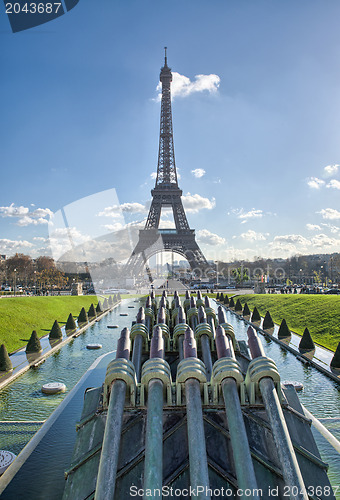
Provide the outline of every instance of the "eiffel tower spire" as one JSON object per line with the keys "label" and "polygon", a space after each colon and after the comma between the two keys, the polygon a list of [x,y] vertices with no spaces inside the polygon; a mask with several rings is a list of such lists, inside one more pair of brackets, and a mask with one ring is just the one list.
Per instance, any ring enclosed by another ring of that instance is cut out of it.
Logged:
{"label": "eiffel tower spire", "polygon": [[169,187],[172,185],[178,186],[174,152],[173,129],[172,122],[171,99],[171,85],[172,77],[171,70],[167,64],[167,57],[166,53],[167,49],[165,46],[165,59],[164,66],[161,68],[160,79],[162,86],[161,113],[160,124],[160,130],[159,147],[156,185],[166,185]]}
{"label": "eiffel tower spire", "polygon": [[[144,229],[139,231],[139,240],[126,266],[126,274],[136,275],[140,267],[156,252],[155,244],[161,235],[163,250],[174,250],[187,259],[193,272],[201,275],[209,266],[195,239],[195,231],[190,228],[182,202],[182,190],[179,188],[175,162],[171,102],[171,90],[172,74],[167,62],[167,50],[165,46],[165,54],[164,65],[161,69],[160,76],[162,89],[159,147],[157,173],[155,187],[151,192],[152,200],[147,220]],[[162,207],[172,207],[173,215],[176,229],[160,229],[159,226]]]}

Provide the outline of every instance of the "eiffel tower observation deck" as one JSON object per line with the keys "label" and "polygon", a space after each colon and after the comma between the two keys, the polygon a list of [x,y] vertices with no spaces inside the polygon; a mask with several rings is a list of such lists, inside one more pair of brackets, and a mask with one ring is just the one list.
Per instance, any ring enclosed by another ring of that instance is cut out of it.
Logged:
{"label": "eiffel tower observation deck", "polygon": [[[171,103],[171,88],[172,74],[167,62],[167,54],[165,49],[165,61],[160,74],[162,88],[159,147],[157,173],[155,188],[151,190],[152,201],[144,229],[139,231],[139,240],[125,267],[125,275],[136,276],[151,256],[162,251],[173,251],[186,258],[194,274],[202,276],[209,267],[208,263],[197,243],[195,237],[195,230],[190,228],[182,202],[182,191],[179,187],[175,162]],[[172,207],[175,229],[160,229],[161,212],[163,207]]]}

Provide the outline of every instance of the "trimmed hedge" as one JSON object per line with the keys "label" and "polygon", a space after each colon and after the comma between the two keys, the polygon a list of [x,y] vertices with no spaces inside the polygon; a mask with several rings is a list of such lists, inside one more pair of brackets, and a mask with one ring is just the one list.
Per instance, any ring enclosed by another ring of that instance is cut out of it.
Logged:
{"label": "trimmed hedge", "polygon": [[112,307],[113,305],[113,300],[111,295],[110,294],[108,301],[109,306]]}
{"label": "trimmed hedge", "polygon": [[257,321],[255,322],[257,322],[261,320],[261,317],[256,307],[257,306],[255,306],[251,316],[251,322]]}
{"label": "trimmed hedge", "polygon": [[234,300],[232,296],[229,300],[229,308],[234,308],[235,306]]}
{"label": "trimmed hedge", "polygon": [[262,328],[265,329],[263,330],[269,329],[274,327],[274,323],[270,314],[268,310],[265,315]]}
{"label": "trimmed hedge", "polygon": [[108,302],[106,298],[105,298],[103,302],[103,309],[106,310],[109,308]]}
{"label": "trimmed hedge", "polygon": [[62,338],[62,333],[61,329],[57,320],[55,320],[51,330],[49,334],[49,339],[58,339]]}
{"label": "trimmed hedge", "polygon": [[224,303],[225,305],[229,305],[229,301],[230,302],[227,294],[226,294],[224,299]]}
{"label": "trimmed hedge", "polygon": [[96,317],[96,311],[93,303],[92,303],[89,309],[88,313],[88,317]]}
{"label": "trimmed hedge", "polygon": [[313,341],[309,331],[308,328],[305,328],[304,332],[299,344],[299,349],[306,350],[313,350],[315,349],[315,345]]}
{"label": "trimmed hedge", "polygon": [[334,368],[340,369],[340,341],[339,343],[336,350],[334,355],[330,364],[331,367]]}
{"label": "trimmed hedge", "polygon": [[65,327],[66,330],[69,331],[75,330],[77,327],[76,323],[72,314],[70,313],[67,320]]}
{"label": "trimmed hedge", "polygon": [[78,324],[83,323],[87,323],[88,321],[88,317],[86,311],[84,307],[83,306],[78,317]]}
{"label": "trimmed hedge", "polygon": [[36,331],[34,330],[33,330],[30,338],[27,344],[26,349],[26,353],[35,353],[40,352],[42,351],[42,347]]}
{"label": "trimmed hedge", "polygon": [[4,344],[3,343],[0,347],[0,372],[4,372],[11,371],[13,368],[12,363],[9,356],[6,348]]}
{"label": "trimmed hedge", "polygon": [[283,319],[279,328],[278,334],[278,338],[284,338],[291,337],[291,333],[288,327],[285,319]]}
{"label": "trimmed hedge", "polygon": [[220,293],[218,292],[216,295],[216,300],[218,301],[220,297]]}
{"label": "trimmed hedge", "polygon": [[243,309],[243,316],[250,316],[251,314],[251,312],[247,303],[245,303]]}
{"label": "trimmed hedge", "polygon": [[103,312],[103,308],[101,303],[99,300],[96,308],[97,315],[98,313],[102,313]]}
{"label": "trimmed hedge", "polygon": [[242,311],[242,305],[239,299],[237,299],[237,301],[235,305],[235,311]]}

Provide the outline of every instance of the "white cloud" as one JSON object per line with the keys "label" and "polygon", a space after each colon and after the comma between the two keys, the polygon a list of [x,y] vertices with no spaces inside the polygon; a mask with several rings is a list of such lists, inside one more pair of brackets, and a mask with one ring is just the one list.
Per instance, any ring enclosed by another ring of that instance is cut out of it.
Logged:
{"label": "white cloud", "polygon": [[293,234],[289,234],[291,235],[285,235],[275,236],[273,241],[277,243],[287,244],[291,244],[308,245],[310,241],[301,235]]}
{"label": "white cloud", "polygon": [[333,180],[330,180],[326,187],[328,188],[332,188],[340,190],[340,181],[335,179],[331,179]]}
{"label": "white cloud", "polygon": [[42,208],[38,208],[29,214],[30,216],[34,218],[36,217],[38,218],[42,218],[48,216],[52,216],[53,214],[53,213],[50,209],[46,208],[44,209]]}
{"label": "white cloud", "polygon": [[109,232],[113,232],[118,231],[124,228],[124,225],[118,222],[117,223],[104,225],[103,227],[109,231]]}
{"label": "white cloud", "polygon": [[[210,93],[216,93],[219,87],[220,83],[220,78],[218,75],[214,74],[205,75],[201,74],[195,76],[193,82],[189,78],[176,72],[172,72],[172,78],[171,93],[173,98],[178,96],[185,97],[194,93],[206,91]],[[157,91],[159,92],[157,101],[161,99],[161,84],[159,83],[157,87]]]}
{"label": "white cloud", "polygon": [[329,229],[331,233],[336,234],[339,232],[340,232],[340,227],[333,225],[329,223],[323,223],[320,225]]}
{"label": "white cloud", "polygon": [[188,192],[187,194],[182,196],[183,205],[187,212],[192,213],[196,213],[202,209],[213,209],[215,206],[215,197],[210,200],[201,196],[198,194],[193,194],[193,195]]}
{"label": "white cloud", "polygon": [[222,237],[221,237],[216,234],[209,231],[205,229],[201,230],[197,230],[197,238],[201,243],[211,245],[213,246],[218,245],[222,245],[226,243],[226,240]]}
{"label": "white cloud", "polygon": [[252,230],[248,230],[247,232],[241,234],[240,237],[243,239],[250,241],[263,241],[267,239],[268,233],[262,234],[264,233],[258,233]]}
{"label": "white cloud", "polygon": [[22,226],[45,224],[48,224],[47,216],[51,216],[53,212],[47,208],[38,208],[31,212],[30,213],[29,208],[22,206],[16,207],[13,202],[10,206],[4,207],[0,207],[0,215],[3,217],[14,217],[19,218],[17,225]]}
{"label": "white cloud", "polygon": [[206,171],[204,169],[198,168],[197,169],[191,170],[191,173],[195,176],[193,177],[199,178],[203,177],[205,175]]}
{"label": "white cloud", "polygon": [[16,207],[13,202],[10,206],[4,207],[0,207],[0,215],[3,217],[21,217],[26,215],[29,213],[29,209],[26,207],[22,206]]}
{"label": "white cloud", "polygon": [[307,181],[308,186],[313,189],[318,189],[325,184],[325,181],[316,177],[310,177]]}
{"label": "white cloud", "polygon": [[313,247],[321,248],[337,246],[340,246],[340,241],[339,239],[331,238],[324,234],[319,234],[312,238],[311,243]]}
{"label": "white cloud", "polygon": [[28,216],[25,216],[23,217],[17,221],[16,225],[23,227],[30,225],[37,225],[44,224],[48,224],[49,221],[46,219],[42,217],[40,217],[36,219],[32,217]]}
{"label": "white cloud", "polygon": [[230,209],[232,210],[226,214],[231,215],[235,215],[240,219],[242,224],[246,223],[249,220],[247,219],[260,218],[264,216],[263,210],[253,208],[252,209],[246,212],[245,212],[243,208],[239,208],[241,209]]}
{"label": "white cloud", "polygon": [[338,172],[338,168],[340,165],[336,164],[334,165],[329,165],[325,167],[324,168],[325,175],[328,176],[334,175]]}
{"label": "white cloud", "polygon": [[320,213],[323,219],[329,219],[331,220],[340,219],[340,212],[335,209],[330,208],[326,208],[316,213]]}
{"label": "white cloud", "polygon": [[146,213],[146,206],[136,202],[129,203],[128,201],[128,203],[124,203],[120,205],[116,205],[104,208],[104,210],[103,211],[98,213],[97,215],[100,216],[114,217],[118,217],[121,215],[120,212],[131,213]]}
{"label": "white cloud", "polygon": [[15,251],[19,251],[24,248],[31,248],[34,246],[31,242],[24,240],[17,240],[17,241],[6,239],[0,239],[0,254],[4,254]]}
{"label": "white cloud", "polygon": [[307,229],[311,231],[316,230],[321,230],[321,227],[319,225],[307,223],[306,226]]}
{"label": "white cloud", "polygon": [[156,179],[157,177],[157,172],[152,172],[150,175],[150,176],[152,179]]}

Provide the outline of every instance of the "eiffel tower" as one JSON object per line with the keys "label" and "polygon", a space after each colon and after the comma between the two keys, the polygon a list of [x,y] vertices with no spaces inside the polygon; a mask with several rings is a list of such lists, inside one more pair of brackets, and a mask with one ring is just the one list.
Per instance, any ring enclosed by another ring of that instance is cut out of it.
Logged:
{"label": "eiffel tower", "polygon": [[[178,253],[187,259],[193,272],[197,275],[204,275],[209,265],[195,239],[195,230],[190,228],[182,203],[182,190],[179,188],[175,163],[171,102],[171,85],[172,77],[171,70],[167,64],[167,55],[165,46],[165,61],[160,74],[160,79],[162,86],[159,148],[157,174],[155,188],[151,190],[152,202],[144,229],[139,231],[139,240],[126,265],[125,274],[136,276],[150,257],[159,251],[171,250]],[[159,226],[162,207],[172,207],[175,229],[160,229]]]}

